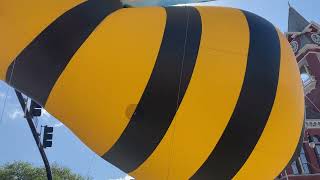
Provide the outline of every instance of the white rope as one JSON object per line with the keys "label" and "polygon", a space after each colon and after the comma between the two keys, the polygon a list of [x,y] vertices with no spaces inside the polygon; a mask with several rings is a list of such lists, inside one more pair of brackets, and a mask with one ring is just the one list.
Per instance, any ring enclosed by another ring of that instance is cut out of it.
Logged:
{"label": "white rope", "polygon": [[[8,86],[7,87],[7,91],[6,89],[5,97],[2,110],[1,112],[0,125],[3,121],[4,111],[6,106],[8,95],[10,87]],[[8,85],[10,85],[11,83],[11,82],[13,75],[14,70],[16,61],[16,59],[14,59],[11,73],[10,74]]]}
{"label": "white rope", "polygon": [[4,112],[6,105],[8,95],[9,89],[9,87],[6,87],[5,98],[3,102],[3,105],[1,113],[0,124],[3,122],[3,118]]}
{"label": "white rope", "polygon": [[[182,76],[184,64],[186,48],[188,34],[189,20],[189,13],[187,5],[186,7],[185,5],[187,17],[187,23],[186,27],[185,36],[184,47],[182,60],[180,73],[179,82],[177,98],[176,107],[176,112],[177,112],[179,107],[180,93],[182,80]],[[170,141],[171,141],[170,150],[171,150],[169,156],[168,164],[167,177],[166,179],[168,180],[170,175],[170,168],[172,160],[172,158],[174,154],[174,138],[176,127],[177,121],[175,121],[173,125],[173,130],[172,135]]]}
{"label": "white rope", "polygon": [[318,111],[319,112],[320,112],[319,108],[315,105],[311,99],[309,99],[309,98],[306,94],[305,96],[309,101]]}

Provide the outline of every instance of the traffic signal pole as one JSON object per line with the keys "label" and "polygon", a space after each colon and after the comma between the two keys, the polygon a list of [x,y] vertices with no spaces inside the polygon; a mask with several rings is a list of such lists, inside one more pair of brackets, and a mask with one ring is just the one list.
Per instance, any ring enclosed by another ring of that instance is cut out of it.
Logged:
{"label": "traffic signal pole", "polygon": [[39,151],[41,155],[43,162],[44,163],[47,175],[47,179],[50,180],[52,180],[52,176],[49,162],[46,155],[42,144],[41,143],[40,139],[37,132],[36,128],[33,123],[30,112],[26,109],[26,103],[21,93],[15,90],[15,92],[16,94],[23,111],[25,112],[25,118],[26,118],[31,131],[38,148]]}

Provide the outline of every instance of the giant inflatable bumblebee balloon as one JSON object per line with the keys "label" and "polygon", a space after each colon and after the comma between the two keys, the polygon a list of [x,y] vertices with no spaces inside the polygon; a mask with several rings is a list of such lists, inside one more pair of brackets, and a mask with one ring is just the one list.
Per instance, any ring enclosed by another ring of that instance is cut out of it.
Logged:
{"label": "giant inflatable bumblebee balloon", "polygon": [[0,51],[0,77],[8,84],[33,99],[68,127],[89,147],[104,159],[139,180],[232,179],[273,179],[281,172],[293,156],[298,144],[302,130],[304,115],[303,91],[295,57],[284,35],[266,20],[249,12],[236,9],[217,7],[157,7],[123,8],[120,1],[114,0],[24,1],[2,0],[0,4]]}

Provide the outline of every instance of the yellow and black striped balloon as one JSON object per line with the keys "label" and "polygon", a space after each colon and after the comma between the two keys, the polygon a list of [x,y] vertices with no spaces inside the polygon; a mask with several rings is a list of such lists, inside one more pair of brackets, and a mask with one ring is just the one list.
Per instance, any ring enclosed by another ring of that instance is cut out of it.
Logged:
{"label": "yellow and black striped balloon", "polygon": [[0,1],[0,77],[13,87],[31,97],[67,126],[89,147],[103,158],[138,179],[180,180],[189,179],[271,179],[277,176],[291,159],[298,144],[303,123],[304,113],[303,91],[295,58],[285,37],[271,24],[262,18],[251,13],[235,9],[214,7],[169,7],[121,8],[121,4],[116,0],[84,0],[61,1],[49,0],[15,1]]}

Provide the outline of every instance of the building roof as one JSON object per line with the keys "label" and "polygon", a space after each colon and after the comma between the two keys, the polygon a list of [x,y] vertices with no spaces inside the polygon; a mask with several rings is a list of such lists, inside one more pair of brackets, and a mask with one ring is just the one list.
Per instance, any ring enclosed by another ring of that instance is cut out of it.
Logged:
{"label": "building roof", "polygon": [[289,6],[289,10],[288,25],[288,32],[302,32],[306,26],[310,24],[303,16],[296,11],[293,7]]}

